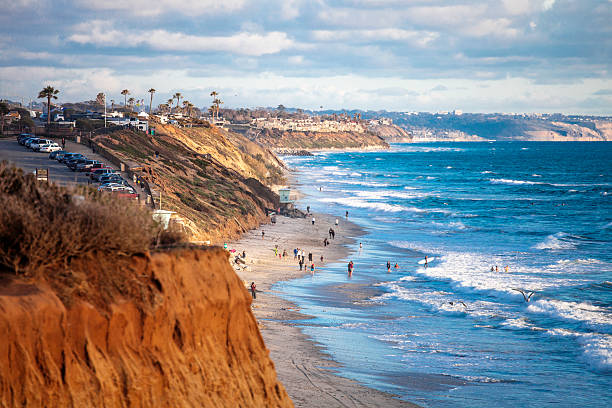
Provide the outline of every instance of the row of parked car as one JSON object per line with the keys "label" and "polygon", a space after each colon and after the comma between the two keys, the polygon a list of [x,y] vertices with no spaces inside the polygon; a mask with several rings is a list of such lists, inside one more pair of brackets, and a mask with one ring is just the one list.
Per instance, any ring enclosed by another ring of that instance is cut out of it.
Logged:
{"label": "row of parked car", "polygon": [[58,151],[63,149],[54,141],[48,139],[40,138],[34,136],[30,134],[25,133],[20,135],[19,135],[17,139],[19,144],[26,146],[34,151],[43,152],[53,152]]}
{"label": "row of parked car", "polygon": [[[113,192],[125,197],[138,199],[138,194],[118,172],[102,162],[88,158],[80,153],[75,153],[66,151],[57,146],[59,149],[53,149],[49,155],[49,159],[55,160],[66,165],[71,171],[87,173],[91,181],[99,183],[98,190]],[[42,148],[36,149],[36,146],[45,146],[47,140],[35,138],[30,135],[21,135],[17,138],[19,143],[39,152]],[[51,144],[58,145],[50,140]]]}

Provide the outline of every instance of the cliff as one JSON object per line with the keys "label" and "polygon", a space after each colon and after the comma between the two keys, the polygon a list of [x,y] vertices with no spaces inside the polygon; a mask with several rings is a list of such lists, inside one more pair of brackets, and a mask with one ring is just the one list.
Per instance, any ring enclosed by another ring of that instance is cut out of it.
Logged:
{"label": "cliff", "polygon": [[[176,211],[184,220],[184,224],[194,240],[218,242],[232,238],[267,221],[266,209],[278,207],[278,197],[267,186],[282,181],[282,163],[268,150],[242,136],[213,127],[183,128],[157,123],[154,136],[131,130],[120,130],[105,135],[97,136],[95,140],[118,157],[144,165],[143,175],[162,194],[162,205],[165,210]],[[155,156],[156,150],[160,156]]]}
{"label": "cliff", "polygon": [[[35,280],[17,277],[3,272],[0,276],[0,324],[3,340],[0,344],[0,406],[93,407],[291,407],[292,403],[276,377],[275,371],[250,309],[251,298],[227,261],[227,252],[217,247],[207,250],[183,249],[170,252],[134,255],[119,263],[105,263],[103,254],[73,261],[63,269],[56,269]],[[104,278],[120,272],[125,277],[110,286]]]}
{"label": "cliff", "polygon": [[388,143],[382,138],[374,133],[368,132],[361,133],[353,132],[311,132],[285,131],[266,129],[250,129],[246,134],[248,138],[264,146],[276,149],[304,149],[308,150],[325,149],[385,149],[389,147]]}
{"label": "cliff", "polygon": [[387,142],[392,143],[409,143],[413,141],[413,135],[401,128],[395,125],[387,125],[377,124],[375,125],[370,125],[368,128],[369,131],[382,138]]}

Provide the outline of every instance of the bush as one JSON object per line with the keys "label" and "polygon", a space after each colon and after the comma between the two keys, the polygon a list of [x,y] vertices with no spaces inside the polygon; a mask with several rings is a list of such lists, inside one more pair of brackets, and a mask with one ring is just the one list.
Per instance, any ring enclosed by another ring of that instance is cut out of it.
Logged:
{"label": "bush", "polygon": [[72,192],[52,184],[37,182],[33,175],[24,175],[22,171],[1,162],[0,167],[0,264],[18,273],[31,276],[39,274],[49,267],[67,267],[72,259],[101,254],[110,261],[119,257],[147,251],[153,243],[173,241],[176,237],[171,238],[160,232],[160,227],[152,218],[150,211],[133,202],[126,201],[104,192],[100,192],[84,187]]}

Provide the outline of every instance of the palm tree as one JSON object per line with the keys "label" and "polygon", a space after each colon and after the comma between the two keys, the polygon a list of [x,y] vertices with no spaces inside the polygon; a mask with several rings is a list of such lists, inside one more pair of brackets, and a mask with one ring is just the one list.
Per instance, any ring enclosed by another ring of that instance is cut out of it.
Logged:
{"label": "palm tree", "polygon": [[218,121],[219,111],[220,105],[224,103],[219,99],[217,98],[218,99],[214,99],[213,103],[216,108],[216,115]]}
{"label": "palm tree", "polygon": [[115,102],[112,98],[111,100],[111,110],[114,111],[114,104]]}
{"label": "palm tree", "polygon": [[148,92],[150,93],[150,103],[149,114],[151,114],[152,106],[153,96],[156,91],[154,88],[150,88]]}
{"label": "palm tree", "polygon": [[127,106],[127,95],[131,94],[129,93],[131,92],[127,89],[125,89],[121,91],[121,94],[124,95],[125,100],[124,102],[124,106]]}
{"label": "palm tree", "polygon": [[128,102],[130,109],[131,110],[133,111],[133,107],[135,100],[132,96],[131,98],[129,98],[127,102]]}
{"label": "palm tree", "polygon": [[177,106],[176,104],[177,111],[178,111],[180,100],[182,97],[181,93],[179,92],[178,92],[173,95],[173,99],[176,99],[177,101]]}
{"label": "palm tree", "polygon": [[47,122],[48,128],[50,125],[50,117],[51,103],[51,99],[57,99],[57,95],[60,91],[56,89],[49,85],[48,86],[42,89],[39,93],[38,98],[47,98],[47,109],[48,113],[47,118]]}

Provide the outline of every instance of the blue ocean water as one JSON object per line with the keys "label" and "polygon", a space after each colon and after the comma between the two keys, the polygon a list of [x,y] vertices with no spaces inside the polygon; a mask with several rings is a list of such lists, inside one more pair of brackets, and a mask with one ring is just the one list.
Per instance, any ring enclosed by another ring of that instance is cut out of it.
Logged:
{"label": "blue ocean water", "polygon": [[[276,288],[315,319],[297,322],[340,363],[339,374],[428,407],[489,407],[493,401],[503,407],[547,405],[570,407],[580,405],[612,407],[612,143],[544,143],[496,142],[492,143],[396,144],[389,151],[324,153],[309,157],[284,157],[288,165],[296,170],[300,189],[305,195],[298,207],[339,215],[341,235],[345,211],[349,211],[349,219],[367,230],[346,261],[319,269],[315,275],[276,284]],[[356,266],[352,278],[346,274],[346,263],[350,258]],[[387,272],[386,261],[399,265]],[[522,293],[535,292],[527,303]],[[428,267],[417,263],[428,255]],[[314,248],[315,256],[323,248]]]}

